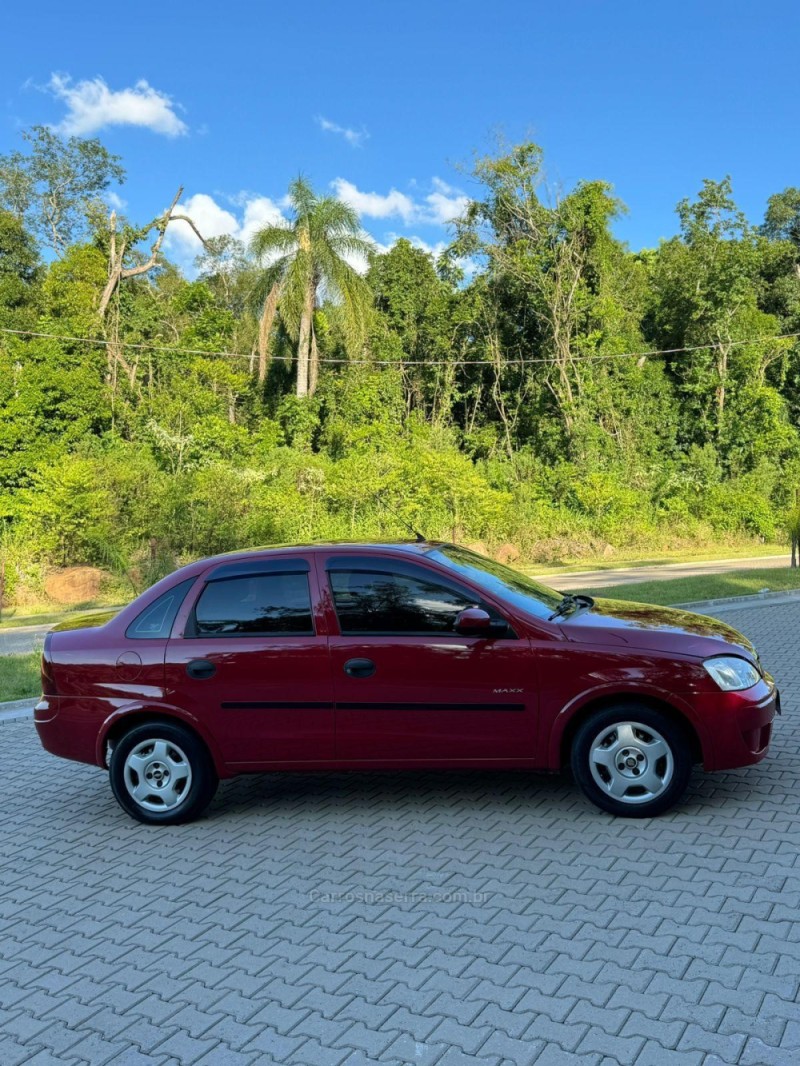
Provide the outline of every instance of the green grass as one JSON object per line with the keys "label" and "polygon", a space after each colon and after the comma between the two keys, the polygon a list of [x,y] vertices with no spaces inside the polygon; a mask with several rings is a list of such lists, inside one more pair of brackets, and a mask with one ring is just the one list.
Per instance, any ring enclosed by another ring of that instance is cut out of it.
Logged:
{"label": "green grass", "polygon": [[770,591],[784,591],[800,589],[800,568],[793,569],[788,568],[742,570],[721,574],[642,582],[598,588],[588,588],[579,590],[598,597],[663,605],[695,602],[710,599],[756,594],[766,589]]}
{"label": "green grass", "polygon": [[638,566],[652,566],[676,563],[686,563],[710,560],[744,559],[764,556],[789,555],[789,547],[782,544],[748,544],[732,547],[724,545],[700,549],[684,549],[676,551],[653,552],[646,555],[626,553],[616,554],[610,558],[600,556],[590,557],[561,565],[535,563],[515,564],[516,568],[531,576],[541,576],[597,570],[609,571]]}
{"label": "green grass", "polygon": [[40,668],[41,655],[38,651],[23,655],[0,656],[0,702],[10,701],[39,696],[41,691]]}

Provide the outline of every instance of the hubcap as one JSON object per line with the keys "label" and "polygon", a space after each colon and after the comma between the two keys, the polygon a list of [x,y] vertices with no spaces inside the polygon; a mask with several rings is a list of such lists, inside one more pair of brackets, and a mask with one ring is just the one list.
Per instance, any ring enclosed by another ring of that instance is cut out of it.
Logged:
{"label": "hubcap", "polygon": [[141,742],[134,747],[126,758],[124,768],[124,784],[131,798],[142,808],[152,811],[167,811],[175,808],[185,799],[191,786],[192,776],[191,767],[185,754],[176,744],[160,739],[149,739]]}
{"label": "hubcap", "polygon": [[671,748],[663,736],[650,726],[635,722],[620,722],[604,729],[596,736],[590,748],[589,761],[593,779],[604,792],[623,803],[640,804],[654,799],[668,787],[674,772],[674,761]]}

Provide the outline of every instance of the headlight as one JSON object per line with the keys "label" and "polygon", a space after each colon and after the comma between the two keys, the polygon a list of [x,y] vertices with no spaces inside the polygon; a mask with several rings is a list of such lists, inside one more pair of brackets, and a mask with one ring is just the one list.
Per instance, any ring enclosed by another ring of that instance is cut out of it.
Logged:
{"label": "headlight", "polygon": [[721,689],[728,691],[737,691],[749,688],[756,684],[760,679],[760,674],[756,667],[746,660],[735,656],[719,656],[704,661],[703,666]]}

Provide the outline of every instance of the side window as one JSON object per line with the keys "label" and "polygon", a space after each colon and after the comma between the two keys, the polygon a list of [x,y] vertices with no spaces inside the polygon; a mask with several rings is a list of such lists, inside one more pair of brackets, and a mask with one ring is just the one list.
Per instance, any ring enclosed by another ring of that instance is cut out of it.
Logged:
{"label": "side window", "polygon": [[339,626],[343,635],[417,635],[433,633],[453,633],[456,616],[466,607],[479,605],[479,598],[474,594],[441,584],[435,581],[394,573],[339,570],[331,570],[329,575]]}
{"label": "side window", "polygon": [[233,636],[286,635],[298,634],[313,635],[314,631],[307,573],[273,573],[241,576],[214,581],[207,584],[200,596],[194,610],[193,636]]}
{"label": "side window", "polygon": [[136,639],[165,639],[169,637],[177,613],[186,595],[196,579],[190,578],[164,593],[140,613],[128,627],[126,631],[126,637]]}

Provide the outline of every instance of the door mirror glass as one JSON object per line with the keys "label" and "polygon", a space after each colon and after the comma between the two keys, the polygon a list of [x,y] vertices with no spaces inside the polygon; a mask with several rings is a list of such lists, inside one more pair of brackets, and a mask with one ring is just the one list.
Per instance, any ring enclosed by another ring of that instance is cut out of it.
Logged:
{"label": "door mirror glass", "polygon": [[460,612],[455,621],[455,631],[464,636],[475,636],[488,635],[492,627],[492,622],[489,614],[480,607],[468,607]]}

